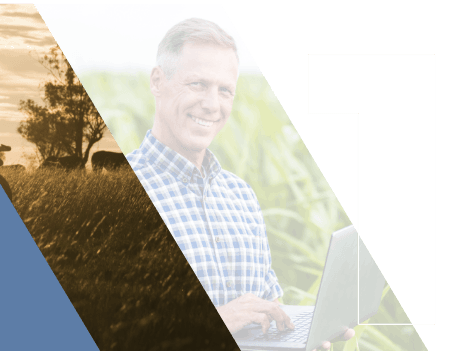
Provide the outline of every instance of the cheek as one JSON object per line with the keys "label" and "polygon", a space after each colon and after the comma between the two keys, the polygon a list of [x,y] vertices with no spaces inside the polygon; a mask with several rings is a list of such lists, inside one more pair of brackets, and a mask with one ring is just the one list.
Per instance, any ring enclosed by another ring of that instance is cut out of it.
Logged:
{"label": "cheek", "polygon": [[180,88],[179,89],[175,89],[169,90],[167,95],[163,97],[163,101],[167,101],[167,106],[171,109],[177,110],[175,109],[181,110],[187,106],[194,96],[184,89]]}
{"label": "cheek", "polygon": [[221,110],[223,115],[227,118],[228,118],[231,112],[233,104],[233,98],[231,99],[226,99],[221,102]]}

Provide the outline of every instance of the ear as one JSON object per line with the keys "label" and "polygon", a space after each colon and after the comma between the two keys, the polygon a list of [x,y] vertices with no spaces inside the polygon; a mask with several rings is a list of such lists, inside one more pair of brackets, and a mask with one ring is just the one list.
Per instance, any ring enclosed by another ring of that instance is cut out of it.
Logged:
{"label": "ear", "polygon": [[157,67],[154,67],[151,73],[150,82],[150,86],[152,94],[156,97],[159,97],[161,92],[161,87],[164,82],[165,78],[166,79],[163,71],[160,66],[155,66]]}

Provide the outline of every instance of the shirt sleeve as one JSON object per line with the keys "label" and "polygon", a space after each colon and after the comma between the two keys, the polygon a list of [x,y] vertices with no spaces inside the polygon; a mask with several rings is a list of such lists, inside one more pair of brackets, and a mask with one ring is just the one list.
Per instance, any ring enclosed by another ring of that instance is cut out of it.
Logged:
{"label": "shirt sleeve", "polygon": [[271,267],[272,262],[269,244],[267,239],[267,235],[265,226],[263,221],[263,236],[265,252],[265,260],[267,263],[266,268],[266,272],[264,286],[265,286],[263,298],[270,301],[273,301],[278,298],[283,296],[283,291],[279,283],[276,275],[274,271]]}
{"label": "shirt sleeve", "polygon": [[275,272],[271,267],[272,262],[270,248],[265,225],[263,214],[258,201],[256,195],[252,189],[250,188],[253,197],[255,201],[257,206],[257,210],[260,218],[260,225],[263,242],[262,248],[264,252],[265,265],[264,288],[264,292],[262,298],[269,301],[273,301],[278,298],[283,296],[283,291],[279,283]]}

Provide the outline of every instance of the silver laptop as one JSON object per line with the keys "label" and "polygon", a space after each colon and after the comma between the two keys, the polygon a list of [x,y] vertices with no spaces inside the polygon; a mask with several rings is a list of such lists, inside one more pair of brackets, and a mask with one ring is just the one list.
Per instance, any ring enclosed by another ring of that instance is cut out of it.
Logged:
{"label": "silver laptop", "polygon": [[[291,319],[295,326],[295,330],[278,331],[274,321],[267,333],[263,334],[260,324],[251,324],[233,335],[241,350],[305,350],[309,351],[320,348],[322,344],[344,334],[347,329],[355,327],[377,313],[385,284],[385,279],[363,243],[359,239],[359,259],[358,255],[358,234],[353,226],[349,226],[332,234],[315,307],[311,306],[304,306],[282,305],[281,307]],[[358,275],[359,279],[359,307],[358,304]],[[358,258],[359,260],[359,276],[358,273]]]}

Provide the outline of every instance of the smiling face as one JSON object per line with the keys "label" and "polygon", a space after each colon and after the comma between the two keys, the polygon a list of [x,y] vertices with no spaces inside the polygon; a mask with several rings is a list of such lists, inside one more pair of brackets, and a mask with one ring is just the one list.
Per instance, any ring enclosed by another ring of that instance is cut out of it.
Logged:
{"label": "smiling face", "polygon": [[177,69],[172,78],[168,81],[160,67],[154,68],[151,77],[151,90],[156,99],[156,115],[153,133],[161,142],[189,159],[194,158],[196,154],[203,155],[206,149],[228,120],[232,108],[238,73],[238,62],[233,49],[216,46],[211,44],[188,43],[183,46],[177,65]]}

